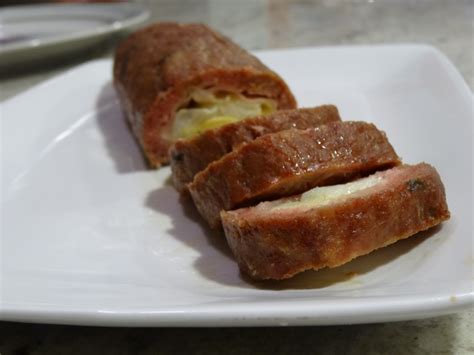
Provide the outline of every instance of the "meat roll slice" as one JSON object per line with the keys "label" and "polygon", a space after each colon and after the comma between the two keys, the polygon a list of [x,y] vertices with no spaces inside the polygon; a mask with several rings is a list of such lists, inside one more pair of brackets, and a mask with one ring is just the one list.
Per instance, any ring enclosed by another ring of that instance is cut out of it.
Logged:
{"label": "meat roll slice", "polygon": [[347,181],[361,175],[371,173],[377,170],[392,167],[400,163],[399,158],[383,133],[372,124],[361,122],[332,122],[325,125],[305,130],[292,129],[266,135],[258,138],[240,147],[211,164],[204,170],[197,174],[188,187],[197,208],[213,229],[220,226],[220,210],[230,210],[248,205],[266,199],[273,199],[302,192],[317,186]]}
{"label": "meat roll slice", "polygon": [[188,139],[180,139],[173,144],[170,150],[170,161],[174,184],[178,191],[185,191],[185,185],[193,180],[195,174],[206,168],[209,164],[225,155],[241,144],[251,141],[263,135],[292,128],[303,129],[314,127],[333,121],[341,121],[337,108],[332,105],[324,105],[319,107],[278,111],[272,114],[250,118],[234,123],[228,124],[219,128],[209,130],[195,137]]}
{"label": "meat roll slice", "polygon": [[436,170],[429,165],[423,163],[413,166],[403,165],[347,184],[315,188],[300,195],[271,202],[263,202],[256,206],[222,213],[223,226],[228,243],[238,262],[241,271],[256,279],[285,279],[305,270],[339,266],[353,259],[437,225],[450,217],[446,201],[444,187]]}
{"label": "meat roll slice", "polygon": [[114,83],[134,133],[138,140],[150,165],[155,168],[168,161],[168,149],[171,143],[179,138],[190,137],[211,128],[252,116],[270,113],[279,109],[290,109],[296,107],[295,99],[283,80],[253,56],[224,36],[201,24],[158,23],[134,33],[119,46],[115,54],[114,63]]}

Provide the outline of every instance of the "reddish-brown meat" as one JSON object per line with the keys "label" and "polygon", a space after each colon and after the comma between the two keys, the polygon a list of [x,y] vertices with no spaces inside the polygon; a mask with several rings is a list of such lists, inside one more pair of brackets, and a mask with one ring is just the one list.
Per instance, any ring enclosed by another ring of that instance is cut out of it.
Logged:
{"label": "reddish-brown meat", "polygon": [[[446,202],[444,187],[436,170],[426,163],[413,166],[401,166],[376,174],[383,179],[378,184],[321,207],[272,210],[280,201],[265,202],[253,207],[222,213],[223,226],[228,243],[235,256],[242,271],[255,279],[285,279],[305,270],[339,266],[355,258],[413,235],[418,232],[434,226],[449,218],[450,214]],[[299,200],[297,196],[289,199]]]}
{"label": "reddish-brown meat", "polygon": [[227,38],[204,25],[194,24],[158,23],[135,32],[118,47],[114,61],[114,83],[133,130],[151,166],[155,168],[168,161],[168,149],[171,142],[170,131],[177,109],[187,105],[191,91],[197,88],[219,90],[241,94],[252,97],[264,97],[276,100],[279,109],[288,109],[296,107],[295,99],[283,80],[253,56]]}
{"label": "reddish-brown meat", "polygon": [[333,121],[341,121],[337,108],[332,105],[325,105],[320,107],[289,110],[281,110],[269,115],[251,118],[214,129],[209,130],[191,139],[181,139],[175,142],[170,149],[170,161],[174,184],[179,191],[183,191],[187,183],[191,182],[196,174],[207,167],[210,163],[221,158],[241,144],[249,142],[263,135],[292,128],[303,129],[314,127]]}
{"label": "reddish-brown meat", "polygon": [[399,164],[399,159],[383,132],[379,131],[373,124],[362,122],[332,122],[325,125],[305,130],[292,129],[262,136],[240,147],[211,164],[207,168],[196,175],[192,183],[187,185],[197,208],[213,229],[220,226],[220,210],[230,210],[266,199],[272,199],[303,192],[315,186],[324,185],[351,180],[357,176]]}

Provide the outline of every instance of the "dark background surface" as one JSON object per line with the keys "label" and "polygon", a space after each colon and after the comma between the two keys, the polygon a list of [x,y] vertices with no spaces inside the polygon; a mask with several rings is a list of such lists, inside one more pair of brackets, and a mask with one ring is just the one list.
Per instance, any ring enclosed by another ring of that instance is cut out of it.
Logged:
{"label": "dark background surface", "polygon": [[13,323],[0,323],[0,350],[2,355],[11,354],[19,355],[26,354],[188,354],[354,354],[468,354],[474,352],[472,341],[468,339],[468,335],[472,335],[472,329],[461,329],[464,320],[457,316],[446,316],[426,320],[379,324],[320,327],[253,328],[111,328],[40,325]]}

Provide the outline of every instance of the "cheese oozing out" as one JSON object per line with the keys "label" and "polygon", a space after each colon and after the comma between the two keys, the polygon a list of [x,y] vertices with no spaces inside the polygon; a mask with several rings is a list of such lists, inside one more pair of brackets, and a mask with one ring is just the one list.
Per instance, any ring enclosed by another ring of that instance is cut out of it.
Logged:
{"label": "cheese oozing out", "polygon": [[276,111],[277,107],[276,102],[271,99],[257,97],[253,98],[244,96],[240,94],[224,92],[213,92],[200,89],[193,92],[190,97],[190,100],[193,104],[178,110],[176,114],[171,134],[173,139],[184,138],[189,138],[205,131],[250,117],[268,114]]}
{"label": "cheese oozing out", "polygon": [[324,206],[328,205],[334,202],[340,202],[353,196],[353,194],[374,186],[383,180],[380,176],[373,175],[350,183],[328,186],[314,188],[305,192],[297,199],[286,199],[276,203],[272,210],[290,209],[294,208],[305,209],[305,210]]}

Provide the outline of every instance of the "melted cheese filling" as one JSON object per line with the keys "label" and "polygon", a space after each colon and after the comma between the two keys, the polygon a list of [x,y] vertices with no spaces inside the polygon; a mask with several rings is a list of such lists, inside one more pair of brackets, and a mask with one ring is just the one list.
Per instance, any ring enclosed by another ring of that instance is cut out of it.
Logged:
{"label": "melted cheese filling", "polygon": [[204,90],[196,90],[191,96],[192,107],[186,107],[178,110],[176,114],[174,124],[172,128],[172,139],[184,138],[188,138],[199,134],[207,130],[218,127],[250,117],[264,114],[268,114],[276,111],[276,101],[264,98],[252,98],[246,97],[240,94],[230,93],[215,93]]}
{"label": "melted cheese filling", "polygon": [[309,209],[324,206],[336,201],[337,200],[342,200],[357,192],[361,191],[374,186],[381,181],[381,177],[377,176],[372,176],[364,178],[352,182],[338,185],[319,187],[314,188],[302,194],[298,200],[287,200],[276,205],[273,210],[297,208]]}

